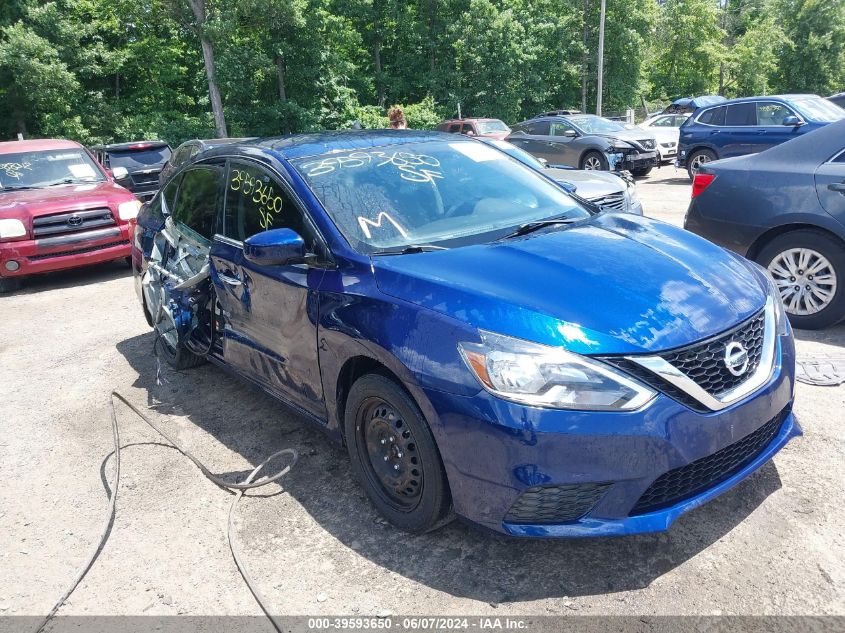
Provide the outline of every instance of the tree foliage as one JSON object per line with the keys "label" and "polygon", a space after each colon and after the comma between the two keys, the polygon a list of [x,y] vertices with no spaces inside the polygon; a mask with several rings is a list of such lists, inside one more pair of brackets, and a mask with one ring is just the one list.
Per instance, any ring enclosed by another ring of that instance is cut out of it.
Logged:
{"label": "tree foliage", "polygon": [[[402,104],[411,127],[431,127],[460,108],[465,115],[494,116],[513,123],[544,109],[579,106],[583,96],[589,110],[595,101],[599,0],[304,0],[5,0],[0,7],[0,138],[10,138],[19,132],[32,136],[63,136],[89,143],[161,137],[175,144],[188,138],[216,136],[222,123],[213,116],[214,85],[219,91],[220,112],[230,135],[271,135],[328,128],[385,126],[387,106]],[[845,4],[840,0],[665,0],[607,0],[603,101],[611,111],[686,95],[721,92],[727,96],[798,91],[825,94],[845,89]]]}

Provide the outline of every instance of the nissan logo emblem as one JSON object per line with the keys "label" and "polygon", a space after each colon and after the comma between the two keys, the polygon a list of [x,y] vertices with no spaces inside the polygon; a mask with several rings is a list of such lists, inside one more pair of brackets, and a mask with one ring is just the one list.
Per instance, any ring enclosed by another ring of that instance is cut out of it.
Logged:
{"label": "nissan logo emblem", "polygon": [[746,372],[749,364],[749,356],[747,350],[740,343],[733,341],[728,344],[725,349],[724,363],[729,372],[735,376],[741,376]]}
{"label": "nissan logo emblem", "polygon": [[67,225],[75,227],[81,225],[83,222],[83,218],[77,214],[73,214],[67,221]]}

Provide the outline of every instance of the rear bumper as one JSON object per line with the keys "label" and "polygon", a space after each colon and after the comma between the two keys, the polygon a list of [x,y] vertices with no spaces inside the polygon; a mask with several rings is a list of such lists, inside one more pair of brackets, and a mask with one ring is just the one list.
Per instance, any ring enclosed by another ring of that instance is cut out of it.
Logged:
{"label": "rear bumper", "polygon": [[0,244],[0,277],[16,277],[62,270],[123,258],[130,256],[129,224],[122,224],[117,226],[41,239],[10,242]]}

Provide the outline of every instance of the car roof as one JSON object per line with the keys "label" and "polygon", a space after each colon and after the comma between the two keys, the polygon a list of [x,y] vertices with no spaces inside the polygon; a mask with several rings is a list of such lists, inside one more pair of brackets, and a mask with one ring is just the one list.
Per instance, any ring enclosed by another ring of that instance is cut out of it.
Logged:
{"label": "car roof", "polygon": [[128,142],[123,143],[103,144],[92,146],[91,150],[114,151],[122,151],[136,149],[141,149],[156,148],[168,146],[166,142],[159,140],[144,140],[140,141]]}
{"label": "car roof", "polygon": [[[713,105],[717,106],[759,101],[764,100],[772,100],[789,101],[797,99],[816,98],[822,98],[814,94],[782,94],[780,95],[768,95],[745,97],[728,100],[714,104]],[[703,106],[702,109],[705,107],[709,108],[712,106]]]}
{"label": "car roof", "polygon": [[438,140],[451,143],[460,142],[474,142],[459,135],[436,131],[396,130],[383,129],[381,130],[359,130],[327,131],[257,139],[238,144],[218,146],[202,153],[205,158],[240,150],[246,153],[257,149],[276,154],[280,158],[288,160],[348,150],[365,149]]}
{"label": "car roof", "polygon": [[13,141],[5,142],[0,142],[0,154],[14,153],[32,151],[40,151],[56,149],[79,149],[83,147],[80,144],[73,141],[61,139],[38,139],[34,140]]}

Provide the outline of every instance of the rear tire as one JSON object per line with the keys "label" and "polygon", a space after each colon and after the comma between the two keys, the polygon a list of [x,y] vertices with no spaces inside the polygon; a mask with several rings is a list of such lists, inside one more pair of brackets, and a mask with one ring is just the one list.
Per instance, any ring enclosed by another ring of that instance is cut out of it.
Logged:
{"label": "rear tire", "polygon": [[606,157],[602,153],[592,150],[585,153],[580,162],[580,169],[585,170],[601,170],[606,171],[610,168]]}
{"label": "rear tire", "polygon": [[19,289],[21,286],[21,279],[18,277],[9,277],[11,278],[0,277],[0,294],[9,293]]}
{"label": "rear tire", "polygon": [[845,250],[842,243],[829,235],[815,230],[801,229],[777,236],[762,249],[756,259],[758,263],[767,268],[780,288],[789,319],[793,326],[799,329],[821,329],[835,324],[845,318]]}
{"label": "rear tire", "polygon": [[417,405],[396,382],[381,374],[366,374],[353,384],[346,402],[344,421],[345,437],[353,472],[375,507],[386,519],[399,528],[414,533],[424,533],[438,528],[453,520],[451,497],[443,465],[429,427]]}
{"label": "rear tire", "polygon": [[180,370],[188,369],[199,366],[205,362],[205,358],[194,353],[184,347],[173,348],[164,336],[159,336],[158,340],[157,349],[158,353],[165,358],[166,361],[173,369]]}
{"label": "rear tire", "polygon": [[718,159],[717,155],[712,151],[708,149],[701,149],[693,152],[687,159],[687,169],[690,180],[694,180],[695,175],[700,167],[704,164]]}

